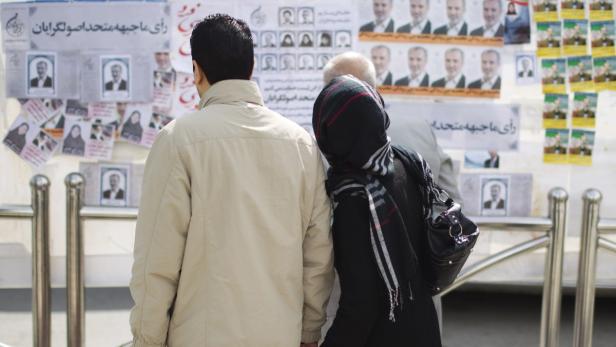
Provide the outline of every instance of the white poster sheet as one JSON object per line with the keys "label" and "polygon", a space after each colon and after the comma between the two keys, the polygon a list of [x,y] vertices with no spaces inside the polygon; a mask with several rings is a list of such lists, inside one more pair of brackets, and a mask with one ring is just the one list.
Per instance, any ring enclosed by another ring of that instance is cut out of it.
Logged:
{"label": "white poster sheet", "polygon": [[38,3],[2,4],[2,28],[7,28],[8,35],[3,35],[4,49],[9,50],[20,50],[29,49],[63,51],[75,50],[78,46],[94,50],[145,51],[166,50],[170,48],[171,29],[169,5],[164,3],[143,2],[137,3],[82,3]]}
{"label": "white poster sheet", "polygon": [[513,151],[518,149],[520,130],[520,114],[518,105],[507,105],[476,103],[441,103],[415,102],[410,109],[408,103],[394,100],[386,103],[388,113],[391,119],[391,126],[395,126],[395,120],[399,117],[423,117],[431,126],[438,139],[439,145],[448,149],[483,150]]}

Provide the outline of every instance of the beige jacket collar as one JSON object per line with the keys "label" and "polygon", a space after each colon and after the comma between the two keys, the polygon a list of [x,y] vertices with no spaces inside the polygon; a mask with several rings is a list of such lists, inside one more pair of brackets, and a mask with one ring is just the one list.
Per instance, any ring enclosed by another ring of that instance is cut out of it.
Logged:
{"label": "beige jacket collar", "polygon": [[252,103],[263,106],[264,104],[258,85],[254,81],[234,79],[235,80],[224,80],[216,83],[209,88],[201,97],[199,104],[199,110],[209,105],[218,104]]}

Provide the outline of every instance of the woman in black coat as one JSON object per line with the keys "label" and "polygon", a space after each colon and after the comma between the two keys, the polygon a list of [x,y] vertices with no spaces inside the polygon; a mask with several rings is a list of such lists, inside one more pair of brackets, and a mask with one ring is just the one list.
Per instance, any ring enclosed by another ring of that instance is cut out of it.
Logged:
{"label": "woman in black coat", "polygon": [[367,84],[347,75],[333,80],[322,91],[314,105],[313,128],[320,148],[331,166],[328,172],[327,189],[334,202],[333,234],[335,265],[340,279],[341,295],[335,319],[322,345],[326,347],[352,346],[357,347],[406,347],[441,346],[437,317],[430,291],[422,276],[420,260],[424,258],[425,235],[423,217],[424,204],[421,195],[419,180],[402,159],[407,152],[391,146],[386,132],[389,122],[381,97]]}

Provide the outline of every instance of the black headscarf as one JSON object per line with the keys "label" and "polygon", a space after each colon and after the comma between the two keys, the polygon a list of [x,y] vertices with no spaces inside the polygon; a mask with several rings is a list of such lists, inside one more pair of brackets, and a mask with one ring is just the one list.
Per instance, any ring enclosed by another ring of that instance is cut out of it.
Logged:
{"label": "black headscarf", "polygon": [[327,85],[316,100],[313,112],[313,126],[318,145],[331,165],[328,175],[327,189],[334,202],[334,207],[348,195],[358,195],[366,197],[370,216],[370,239],[376,264],[387,289],[389,300],[389,319],[395,322],[395,311],[402,308],[402,303],[405,297],[412,299],[412,293],[410,281],[414,276],[418,264],[403,220],[394,199],[380,181],[393,174],[394,167],[393,162],[395,152],[386,133],[389,123],[389,118],[385,110],[382,98],[370,85],[348,75],[336,78]]}

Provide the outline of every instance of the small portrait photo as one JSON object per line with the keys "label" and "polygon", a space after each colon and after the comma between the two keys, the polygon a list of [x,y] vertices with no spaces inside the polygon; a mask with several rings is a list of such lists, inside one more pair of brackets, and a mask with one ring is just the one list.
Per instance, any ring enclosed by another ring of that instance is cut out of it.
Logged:
{"label": "small portrait photo", "polygon": [[101,70],[102,92],[102,100],[125,100],[130,99],[131,84],[130,80],[131,72],[130,56],[101,56]]}
{"label": "small portrait photo", "polygon": [[544,154],[556,155],[563,156],[567,156],[567,149],[569,142],[569,129],[546,129],[545,134],[544,150]]}
{"label": "small portrait photo", "polygon": [[[393,74],[390,69],[391,61],[391,49],[385,45],[380,44],[370,48],[370,57],[375,69],[377,80],[377,85],[389,86],[394,84]],[[419,62],[419,64],[412,64],[412,73],[415,73],[418,83],[412,84],[411,79],[409,78],[403,77],[395,81],[401,86],[429,86],[429,77],[426,73],[424,77],[420,76],[425,73],[424,69],[428,59],[421,60],[421,57],[427,58],[427,52],[424,52],[419,49],[409,48],[409,55],[413,55],[413,62]]]}
{"label": "small portrait photo", "polygon": [[67,100],[66,103],[66,107],[65,114],[69,116],[81,117],[85,118],[88,117],[88,104],[86,103],[82,103],[81,101],[77,100]]}
{"label": "small portrait photo", "polygon": [[588,130],[573,129],[571,135],[571,141],[569,151],[569,155],[586,156],[590,156],[592,155],[595,138],[595,132]]}
{"label": "small portrait photo", "polygon": [[295,37],[295,33],[290,31],[284,31],[280,33],[280,47],[282,48],[286,48],[295,47],[295,41],[296,43]]}
{"label": "small portrait photo", "polygon": [[263,54],[261,57],[261,62],[260,71],[263,72],[273,72],[278,71],[277,58],[275,54]]}
{"label": "small portrait photo", "polygon": [[35,131],[35,125],[29,124],[27,120],[20,115],[13,124],[5,138],[4,137],[3,143],[14,152],[19,155],[20,155],[26,145],[29,132]]}
{"label": "small portrait photo", "polygon": [[481,216],[506,216],[508,208],[509,186],[510,181],[508,176],[481,176],[480,183],[481,181]]}
{"label": "small portrait photo", "polygon": [[54,114],[61,111],[65,104],[64,100],[60,99],[43,99],[43,105],[49,110],[51,114]]}
{"label": "small portrait photo", "polygon": [[103,142],[109,140],[113,134],[115,128],[113,125],[109,125],[105,126],[101,119],[95,119],[91,126],[90,136],[90,140]]}
{"label": "small portrait photo", "polygon": [[258,32],[252,31],[251,31],[252,39],[254,48],[258,48],[259,46],[259,37]]}
{"label": "small portrait photo", "polygon": [[[359,17],[360,23],[359,32],[395,33],[396,23],[393,17],[397,13],[408,11],[408,6],[401,1],[385,0],[364,0],[359,2],[363,5],[359,12]],[[394,7],[395,3],[400,3],[400,5],[406,5],[407,10],[406,11],[402,8],[397,8],[394,12]],[[418,12],[415,9],[412,13]],[[460,13],[459,9],[456,13]]]}
{"label": "small portrait photo", "polygon": [[479,64],[482,74],[480,78],[467,84],[467,88],[471,89],[494,90],[500,90],[501,86],[500,68],[501,62],[501,56],[498,50],[492,49],[488,49],[481,52]]}
{"label": "small portrait photo", "polygon": [[[614,82],[616,81],[616,57],[605,57],[601,58],[593,58],[594,78],[594,82],[600,84],[604,84]],[[597,86],[597,90],[603,90],[602,86]]]}
{"label": "small portrait photo", "polygon": [[153,88],[158,89],[173,89],[174,83],[174,78],[175,76],[173,72],[167,72],[159,70],[153,70]]}
{"label": "small portrait photo", "polygon": [[27,96],[37,97],[54,96],[56,95],[56,78],[57,74],[56,57],[56,53],[26,53],[27,65]]}
{"label": "small portrait photo", "polygon": [[298,62],[297,69],[300,71],[309,71],[314,70],[315,66],[315,60],[314,55],[310,54],[300,54],[298,57]]}
{"label": "small portrait photo", "polygon": [[350,31],[336,31],[335,34],[335,47],[338,48],[350,48],[351,46],[351,35]]}
{"label": "small portrait photo", "polygon": [[61,112],[51,118],[47,121],[41,126],[42,129],[51,130],[62,131],[64,128],[65,118],[65,114]]}
{"label": "small portrait photo", "polygon": [[564,37],[563,41],[564,46],[584,46],[582,54],[587,53],[585,48],[587,40],[588,21],[584,20],[564,20],[563,24],[564,30]]}
{"label": "small portrait photo", "polygon": [[168,116],[166,116],[156,112],[153,112],[149,123],[148,124],[148,128],[156,130],[157,132],[159,131],[170,122],[174,119],[173,118]]}
{"label": "small portrait photo", "polygon": [[291,26],[295,24],[296,24],[295,15],[295,8],[291,7],[280,7],[278,12],[279,24],[281,26]]}
{"label": "small portrait photo", "polygon": [[317,57],[317,70],[322,70],[331,58],[333,57],[332,54],[318,54]]}
{"label": "small portrait photo", "polygon": [[318,33],[317,31],[318,43],[318,47],[331,47],[333,46],[332,33],[331,31],[319,31]]}
{"label": "small portrait photo", "polygon": [[506,15],[509,16],[517,16],[518,14],[518,13],[515,2],[513,1],[508,1],[507,4],[507,8]]}
{"label": "small portrait photo", "polygon": [[482,151],[469,151],[465,152],[464,159],[464,168],[479,169],[483,168],[490,169],[498,169],[500,164],[499,165],[500,158],[498,152],[495,150],[490,150],[486,151],[480,150]]}
{"label": "small portrait photo", "polygon": [[[594,118],[596,117],[598,94],[596,93],[587,93],[577,92],[574,94],[573,105],[573,111],[572,115],[573,121],[573,126],[584,126],[582,120],[587,119],[592,119],[593,121],[591,126],[594,127]],[[582,124],[576,124],[579,120]]]}
{"label": "small portrait photo", "polygon": [[578,83],[592,82],[592,58],[589,56],[584,56],[580,57],[573,57],[567,58],[567,62],[569,81],[571,84]]}
{"label": "small portrait photo", "polygon": [[564,59],[544,59],[542,62],[542,81],[544,85],[564,85],[565,83],[566,64]]}
{"label": "small portrait photo", "polygon": [[280,62],[279,71],[294,71],[296,66],[296,58],[294,54],[281,54],[279,60]]}
{"label": "small portrait photo", "polygon": [[128,193],[130,185],[129,167],[119,165],[115,166],[109,165],[100,165],[100,205],[105,206],[127,206],[128,197]]}
{"label": "small portrait photo", "polygon": [[463,89],[467,87],[467,80],[464,72],[465,60],[465,50],[461,49],[458,47],[450,47],[443,52],[441,61],[437,63],[442,66],[440,74],[441,78],[435,79],[440,76],[438,74],[431,83],[431,87],[435,88],[458,89]]}
{"label": "small portrait photo", "polygon": [[262,31],[260,35],[261,48],[273,48],[277,47],[277,33],[274,31]]}
{"label": "small portrait photo", "polygon": [[544,128],[565,128],[567,125],[567,118],[569,106],[568,94],[545,94],[544,98],[543,117],[543,124]]}
{"label": "small portrait photo", "polygon": [[558,10],[558,5],[557,7],[558,1],[556,0],[534,0],[533,3],[534,4],[533,8],[535,12],[535,13],[548,12],[557,12]]}
{"label": "small portrait photo", "polygon": [[561,22],[541,22],[537,24],[537,33],[538,39],[537,44],[538,48],[557,48],[561,46]]}
{"label": "small portrait photo", "polygon": [[65,123],[64,136],[62,151],[63,154],[79,156],[85,156],[85,148],[86,144],[85,139],[89,137],[89,133],[90,129],[84,129],[85,124],[87,123],[76,120],[71,119]]}
{"label": "small portrait photo", "polygon": [[298,33],[299,37],[299,42],[298,46],[301,47],[310,47],[310,48],[314,47],[314,33],[310,31],[302,31]]}
{"label": "small portrait photo", "polygon": [[34,146],[42,153],[51,153],[57,148],[58,142],[45,132],[42,130],[40,130],[37,135],[32,142],[33,146]]}
{"label": "small portrait photo", "polygon": [[596,48],[607,47],[613,47],[606,55],[614,55],[613,48],[615,44],[615,31],[614,20],[611,21],[607,21],[591,22],[591,35],[592,39],[593,55],[596,56],[598,55],[594,52]]}
{"label": "small portrait photo", "polygon": [[516,57],[516,77],[518,85],[531,84],[536,81],[536,75],[537,77],[536,68],[536,62],[534,54],[517,54]]}
{"label": "small portrait photo", "polygon": [[298,12],[298,20],[300,25],[313,25],[314,23],[314,8],[312,7],[299,7]]}
{"label": "small portrait photo", "polygon": [[170,81],[170,83],[174,84],[176,79],[177,72],[173,67],[171,62],[170,53],[166,51],[160,51],[154,53],[155,69],[162,72],[171,74]]}
{"label": "small portrait photo", "polygon": [[143,110],[136,108],[138,109],[129,110],[122,126],[122,129],[120,134],[120,138],[130,142],[138,144],[141,143],[144,128],[143,128],[142,124],[148,115],[144,114]]}

